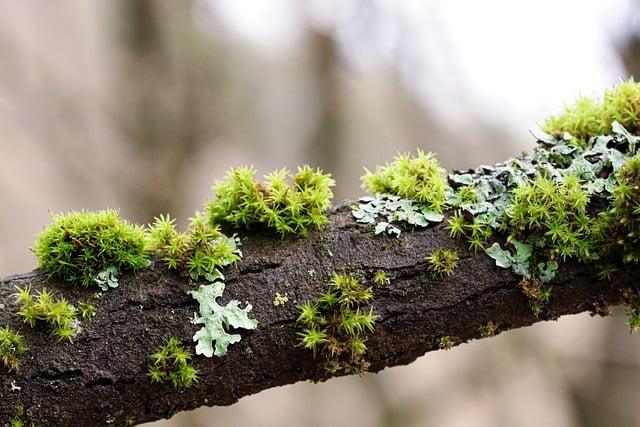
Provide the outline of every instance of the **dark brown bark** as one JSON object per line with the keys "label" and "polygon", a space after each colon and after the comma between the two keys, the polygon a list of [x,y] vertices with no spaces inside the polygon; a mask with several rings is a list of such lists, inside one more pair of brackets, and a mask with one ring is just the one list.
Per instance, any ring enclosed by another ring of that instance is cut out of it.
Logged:
{"label": "dark brown bark", "polygon": [[[539,318],[533,315],[528,302],[518,287],[519,279],[507,270],[498,268],[487,255],[470,253],[464,244],[450,239],[443,225],[401,233],[400,238],[373,235],[371,227],[354,224],[348,202],[332,211],[329,227],[304,239],[282,239],[263,232],[248,233],[243,238],[244,259],[236,267],[228,269],[224,302],[232,298],[253,304],[252,315],[260,321],[257,331],[240,331],[243,341],[230,347],[226,357],[194,357],[201,379],[193,388],[185,389],[151,383],[147,375],[148,356],[172,335],[189,342],[197,327],[189,322],[197,308],[194,300],[185,292],[196,287],[158,263],[134,275],[122,275],[119,287],[106,293],[97,303],[97,317],[85,324],[75,343],[56,343],[45,331],[22,326],[11,298],[14,286],[51,287],[73,301],[90,298],[88,290],[46,280],[38,271],[6,278],[0,289],[0,325],[8,324],[23,331],[30,347],[17,374],[0,369],[0,425],[9,421],[20,404],[26,409],[24,419],[40,425],[124,425],[166,418],[178,412],[206,405],[231,405],[240,398],[268,388],[308,379],[321,380],[329,378],[312,352],[296,347],[296,303],[317,296],[334,270],[346,268],[363,270],[369,277],[378,269],[386,269],[392,277],[392,284],[375,288],[374,308],[380,318],[367,346],[373,373],[390,366],[408,364],[426,352],[437,349],[439,336],[448,335],[460,343],[480,336],[479,328],[491,321],[502,331],[582,311],[605,313],[608,305],[621,303],[621,289],[638,282],[639,269],[631,269],[618,276],[615,283],[597,280],[592,265],[566,264],[561,266],[550,305]],[[458,268],[450,278],[436,280],[428,273],[424,259],[432,250],[443,246],[456,248],[461,256]],[[290,303],[277,307],[272,304],[276,291],[289,294]],[[12,391],[11,383],[21,388]]]}

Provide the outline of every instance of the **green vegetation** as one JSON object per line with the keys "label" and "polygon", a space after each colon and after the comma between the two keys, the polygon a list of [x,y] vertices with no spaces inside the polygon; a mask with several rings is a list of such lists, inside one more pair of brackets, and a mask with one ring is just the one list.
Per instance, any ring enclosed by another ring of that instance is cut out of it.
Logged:
{"label": "green vegetation", "polygon": [[603,98],[600,102],[588,97],[579,98],[574,104],[566,107],[563,112],[546,120],[541,127],[544,131],[559,138],[566,132],[576,139],[572,142],[578,145],[584,147],[590,138],[596,136],[610,134],[612,130],[611,126],[613,122],[618,122],[625,128],[634,133],[640,129],[640,85],[631,79],[606,91]]}
{"label": "green vegetation", "polygon": [[602,242],[602,251],[613,256],[613,260],[620,260],[624,263],[640,263],[640,156],[636,156],[627,160],[617,174],[617,185],[613,191],[611,208],[601,214],[598,223],[597,232]]}
{"label": "green vegetation", "polygon": [[496,333],[498,328],[496,324],[495,324],[491,321],[488,322],[488,323],[478,328],[481,338],[487,338],[495,336]]}
{"label": "green vegetation", "polygon": [[95,316],[96,314],[96,309],[94,305],[90,302],[86,301],[79,301],[77,304],[80,311],[81,317],[83,320],[87,320]]}
{"label": "green vegetation", "polygon": [[336,184],[329,174],[325,174],[308,166],[298,167],[297,173],[293,174],[286,169],[277,170],[265,176],[265,183],[260,183],[255,178],[255,169],[248,167],[232,168],[223,181],[217,182],[213,187],[214,199],[206,203],[206,211],[211,224],[226,224],[237,228],[261,225],[269,227],[282,235],[295,234],[306,236],[310,230],[323,227],[328,221],[326,213],[330,207],[333,194],[331,188]]}
{"label": "green vegetation", "polygon": [[440,213],[444,207],[447,188],[446,171],[441,167],[433,154],[418,150],[416,157],[408,153],[397,155],[392,162],[382,166],[378,166],[373,173],[365,168],[365,174],[362,178],[362,186],[372,194],[390,194],[399,196],[403,198],[414,200],[433,212]]}
{"label": "green vegetation", "polygon": [[434,277],[440,278],[452,275],[457,265],[458,260],[458,256],[455,250],[440,248],[433,251],[426,259],[428,263],[428,268]]}
{"label": "green vegetation", "polygon": [[239,248],[239,239],[232,237],[228,237],[221,232],[217,226],[213,226],[197,212],[195,217],[191,219],[187,231],[182,233],[178,232],[175,225],[175,220],[170,218],[169,215],[155,218],[155,222],[149,229],[149,249],[160,254],[170,269],[176,269],[188,275],[194,280],[203,277],[207,280],[213,281],[222,276],[220,268],[230,265],[240,260],[242,254]]}
{"label": "green vegetation", "polygon": [[183,346],[181,342],[176,338],[170,338],[165,345],[161,346],[158,351],[150,356],[151,361],[148,374],[153,382],[163,383],[168,381],[176,387],[181,387],[188,388],[198,380],[198,372],[194,366],[190,363],[191,356],[191,352]]}
{"label": "green vegetation", "polygon": [[448,350],[452,349],[455,345],[456,344],[455,340],[451,337],[447,335],[448,336],[442,336],[438,338],[438,346],[439,348],[444,350]]}
{"label": "green vegetation", "polygon": [[390,284],[391,280],[386,272],[382,270],[379,270],[374,273],[373,281],[375,285],[380,286],[385,286]]}
{"label": "green vegetation", "polygon": [[275,306],[284,306],[285,304],[289,302],[289,298],[287,294],[281,294],[277,291],[273,302],[274,307]]}
{"label": "green vegetation", "polygon": [[576,257],[582,259],[590,259],[590,242],[588,236],[591,224],[586,212],[589,195],[582,187],[577,177],[573,176],[568,176],[560,180],[554,180],[542,177],[538,177],[534,180],[518,186],[514,191],[512,205],[507,209],[502,228],[511,232],[510,237],[514,239],[526,240],[538,249],[545,249],[548,253],[548,259]]}
{"label": "green vegetation", "polygon": [[145,252],[145,235],[143,229],[119,218],[118,210],[104,210],[95,212],[84,211],[53,215],[52,224],[45,228],[37,237],[33,250],[38,260],[38,267],[49,277],[61,279],[68,282],[77,283],[87,286],[93,283],[99,273],[110,267],[114,267],[120,271],[127,269],[137,270],[149,265],[149,254]]}
{"label": "green vegetation", "polygon": [[20,357],[27,349],[24,343],[23,336],[8,327],[0,327],[0,358],[5,368],[6,368],[10,371],[17,370],[21,364]]}
{"label": "green vegetation", "polygon": [[365,359],[367,334],[374,331],[375,323],[377,317],[370,306],[373,296],[372,289],[363,285],[360,280],[352,275],[335,273],[325,292],[312,302],[305,302],[299,306],[300,313],[297,321],[303,330],[298,333],[300,337],[300,346],[313,351],[314,357],[319,352],[324,361],[324,368],[333,374],[340,372],[351,373],[361,375],[369,369],[369,364]]}
{"label": "green vegetation", "polygon": [[72,341],[78,331],[76,313],[76,308],[62,297],[57,298],[49,291],[45,287],[33,294],[30,287],[24,288],[16,288],[17,292],[13,295],[20,308],[18,314],[26,324],[33,328],[40,322],[46,323],[51,329],[52,333],[60,340],[65,340]]}
{"label": "green vegetation", "polygon": [[194,320],[194,324],[203,324],[202,328],[196,332],[193,338],[197,343],[195,353],[207,357],[226,355],[229,345],[239,342],[242,337],[238,334],[229,334],[225,328],[232,327],[236,329],[242,328],[248,330],[257,329],[258,320],[248,318],[248,314],[253,307],[249,304],[242,310],[239,306],[239,301],[233,299],[225,306],[220,305],[215,301],[223,295],[225,287],[224,283],[216,282],[210,285],[201,285],[197,291],[188,292],[199,304],[199,310],[200,316]]}
{"label": "green vegetation", "polygon": [[416,227],[426,227],[433,223],[438,223],[442,221],[444,216],[416,203],[412,200],[406,199],[393,195],[384,194],[373,197],[363,197],[359,199],[358,204],[352,207],[352,214],[358,223],[371,225],[375,225],[374,231],[376,235],[380,234],[395,235],[397,238],[401,233],[401,229],[393,223],[407,224]]}

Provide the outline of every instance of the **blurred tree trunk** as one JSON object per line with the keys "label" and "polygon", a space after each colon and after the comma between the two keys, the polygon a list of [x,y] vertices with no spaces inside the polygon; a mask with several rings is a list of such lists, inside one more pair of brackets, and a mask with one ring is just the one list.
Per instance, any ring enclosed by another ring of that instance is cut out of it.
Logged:
{"label": "blurred tree trunk", "polygon": [[[114,178],[139,220],[146,221],[161,212],[181,213],[184,197],[182,191],[185,172],[189,170],[188,164],[210,138],[215,122],[215,92],[217,79],[214,43],[200,34],[194,26],[191,1],[161,2],[146,0],[122,0],[119,5],[121,44],[123,50],[116,84],[117,96],[114,107],[115,117],[127,145],[125,154],[132,158],[134,169],[126,171],[118,170]],[[199,49],[204,43],[207,49]]]}

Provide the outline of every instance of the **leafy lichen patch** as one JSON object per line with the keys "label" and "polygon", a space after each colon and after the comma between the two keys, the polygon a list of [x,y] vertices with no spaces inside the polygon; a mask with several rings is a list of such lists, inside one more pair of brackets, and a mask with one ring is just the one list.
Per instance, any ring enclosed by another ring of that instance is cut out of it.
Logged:
{"label": "leafy lichen patch", "polygon": [[426,227],[431,224],[441,222],[444,218],[442,214],[433,211],[428,208],[408,199],[404,199],[398,196],[387,194],[383,194],[372,197],[368,196],[360,198],[357,205],[353,207],[352,214],[358,223],[364,224],[373,225],[375,234],[385,234],[399,236],[401,233],[400,224],[406,224],[415,227]]}
{"label": "leafy lichen patch", "polygon": [[242,339],[240,334],[231,334],[226,330],[230,327],[251,330],[257,328],[258,320],[250,319],[248,315],[252,308],[250,303],[244,308],[239,307],[240,301],[232,300],[225,306],[220,305],[216,300],[224,294],[225,285],[221,281],[208,285],[201,285],[197,291],[188,292],[199,304],[199,317],[195,318],[194,323],[203,325],[201,329],[197,331],[192,339],[197,342],[195,353],[207,357],[226,355],[229,344],[238,343]]}

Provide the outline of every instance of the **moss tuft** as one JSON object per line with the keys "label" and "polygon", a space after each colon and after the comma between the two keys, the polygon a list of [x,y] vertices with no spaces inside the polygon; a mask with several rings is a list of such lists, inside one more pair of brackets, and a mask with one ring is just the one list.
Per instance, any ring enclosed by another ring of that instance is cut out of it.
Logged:
{"label": "moss tuft", "polygon": [[358,278],[347,274],[334,274],[332,280],[324,293],[312,302],[305,302],[299,306],[300,313],[297,321],[303,330],[297,334],[300,336],[300,346],[313,351],[314,357],[319,351],[324,361],[324,367],[333,374],[341,372],[361,375],[368,370],[369,364],[365,359],[366,349],[366,337],[368,333],[373,332],[377,318],[372,309],[366,307],[371,301],[373,297],[372,288],[364,286]]}
{"label": "moss tuft", "polygon": [[168,381],[175,387],[180,387],[189,388],[198,378],[198,372],[194,366],[190,363],[191,356],[191,352],[183,346],[179,339],[175,338],[170,338],[158,351],[150,356],[151,361],[148,374],[152,382],[164,383]]}
{"label": "moss tuft", "polygon": [[49,277],[61,279],[68,282],[79,283],[85,286],[92,284],[100,272],[112,266],[120,270],[129,269],[136,270],[149,265],[149,254],[145,252],[145,235],[143,229],[119,218],[118,210],[105,210],[95,212],[84,211],[53,215],[52,224],[45,228],[37,237],[33,250],[37,258],[39,268]]}
{"label": "moss tuft", "polygon": [[47,288],[43,288],[34,295],[29,287],[24,288],[16,288],[17,292],[13,295],[20,308],[18,314],[26,324],[33,328],[40,322],[47,324],[52,329],[52,335],[57,336],[59,340],[65,340],[72,341],[78,331],[78,322],[76,316],[77,311],[75,307],[62,297],[56,298]]}
{"label": "moss tuft", "polygon": [[410,153],[396,155],[394,161],[383,166],[379,166],[372,172],[365,168],[366,174],[361,178],[363,188],[374,194],[392,194],[419,202],[430,210],[440,213],[445,205],[446,191],[448,187],[446,171],[440,165],[433,153],[428,153],[418,150],[417,155],[413,157]]}
{"label": "moss tuft", "polygon": [[23,336],[8,327],[0,327],[0,359],[5,367],[10,371],[17,370],[21,364],[20,357],[27,349],[24,343]]}
{"label": "moss tuft", "polygon": [[572,105],[566,106],[561,113],[546,120],[541,127],[544,131],[556,137],[562,137],[566,131],[577,140],[578,145],[585,146],[589,139],[594,136],[610,134],[612,122],[617,121],[628,130],[635,133],[640,129],[640,85],[631,79],[605,91],[602,101],[598,102],[589,97],[581,97]]}
{"label": "moss tuft", "polygon": [[433,251],[426,259],[429,265],[428,266],[429,270],[435,277],[440,278],[452,275],[456,267],[457,267],[458,257],[457,253],[451,249],[446,249],[440,248]]}
{"label": "moss tuft", "polygon": [[277,170],[265,176],[265,183],[258,182],[255,178],[255,170],[250,167],[233,168],[224,179],[213,186],[214,199],[206,203],[206,211],[211,224],[226,224],[237,228],[254,226],[260,224],[275,230],[282,235],[291,234],[307,235],[309,230],[323,227],[328,221],[326,213],[330,207],[333,194],[331,188],[336,184],[329,174],[325,174],[308,166],[298,167],[297,173],[293,174],[286,169]]}
{"label": "moss tuft", "polygon": [[503,219],[502,228],[511,232],[510,238],[523,240],[530,244],[539,251],[546,252],[546,259],[554,259],[560,257],[564,259],[574,257],[581,259],[589,259],[591,249],[591,242],[589,238],[590,220],[586,212],[589,196],[575,176],[568,176],[562,179],[554,180],[539,176],[535,179],[521,184],[514,190],[512,202]]}
{"label": "moss tuft", "polygon": [[201,214],[197,213],[191,220],[188,229],[183,233],[178,232],[175,225],[175,221],[168,216],[161,216],[156,218],[154,223],[149,229],[149,249],[160,254],[170,269],[176,269],[188,275],[194,280],[203,277],[211,282],[221,276],[220,268],[230,265],[240,260],[241,256],[238,239],[234,237],[228,237],[221,232],[217,226],[212,226]]}
{"label": "moss tuft", "polygon": [[[618,183],[613,191],[611,208],[601,214],[597,222],[596,233],[602,245],[601,251],[613,256],[615,260],[620,260],[624,263],[640,263],[640,156],[636,156],[627,160],[617,174]],[[610,275],[612,266],[604,266],[604,271],[600,271],[602,275]]]}

